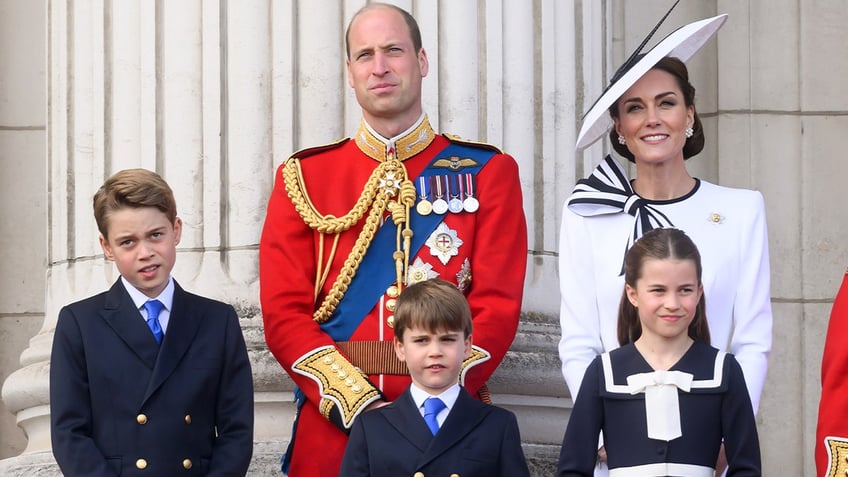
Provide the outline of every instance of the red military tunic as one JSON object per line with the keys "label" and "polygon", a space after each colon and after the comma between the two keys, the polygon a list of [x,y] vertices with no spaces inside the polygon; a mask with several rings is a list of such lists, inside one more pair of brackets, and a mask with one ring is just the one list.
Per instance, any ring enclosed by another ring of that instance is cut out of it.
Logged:
{"label": "red military tunic", "polygon": [[848,350],[848,288],[848,271],[847,269],[841,287],[835,299],[830,317],[823,354],[821,379],[822,383],[821,397],[819,408],[815,450],[815,457],[818,476],[848,476],[848,403]]}
{"label": "red military tunic", "polygon": [[[406,133],[390,141],[378,137],[363,121],[355,138],[298,153],[300,174],[289,174],[289,181],[298,183],[286,190],[285,163],[278,171],[260,243],[260,295],[268,347],[307,398],[299,414],[289,475],[296,477],[337,476],[352,420],[370,404],[382,398],[392,402],[408,387],[411,381],[400,361],[393,363],[395,370],[385,370],[384,362],[396,359],[388,346],[393,338],[392,311],[398,287],[391,285],[354,331],[348,343],[336,343],[319,325],[314,317],[347,261],[362,251],[356,244],[367,218],[363,217],[351,228],[340,233],[321,233],[305,223],[304,215],[320,216],[323,224],[352,212],[376,167],[397,152],[412,182],[453,139],[434,133],[425,116]],[[471,146],[494,150],[494,155],[477,174],[474,195],[480,206],[475,212],[444,213],[438,240],[450,242],[446,248],[436,244],[436,231],[409,261],[408,283],[435,277],[456,283],[464,290],[472,310],[475,356],[466,361],[461,379],[467,390],[475,396],[501,361],[512,342],[518,323],[526,265],[527,237],[517,165],[513,158],[484,144]],[[384,250],[385,266],[395,268],[394,247]],[[351,344],[368,344],[357,350],[344,346]]]}

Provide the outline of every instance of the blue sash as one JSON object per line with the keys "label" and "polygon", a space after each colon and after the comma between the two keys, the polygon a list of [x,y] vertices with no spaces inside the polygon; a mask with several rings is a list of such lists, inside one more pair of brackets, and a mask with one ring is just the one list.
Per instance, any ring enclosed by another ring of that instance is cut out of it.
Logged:
{"label": "blue sash", "polygon": [[[394,251],[396,246],[397,226],[389,219],[378,230],[344,296],[330,318],[319,326],[336,341],[347,341],[387,289],[397,278],[394,262],[387,250]],[[437,154],[420,175],[424,177],[445,174],[449,169],[433,167],[437,161],[455,156],[474,159],[478,164],[462,168],[461,172],[466,173],[477,174],[496,153],[492,150],[452,143]],[[414,232],[411,242],[410,257],[414,257],[432,233],[443,220],[443,216],[435,213],[422,216],[411,206],[410,219]]]}

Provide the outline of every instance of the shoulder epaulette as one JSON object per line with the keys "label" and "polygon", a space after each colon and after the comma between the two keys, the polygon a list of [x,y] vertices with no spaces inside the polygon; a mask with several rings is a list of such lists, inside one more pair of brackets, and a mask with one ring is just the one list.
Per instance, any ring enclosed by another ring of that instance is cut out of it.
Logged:
{"label": "shoulder epaulette", "polygon": [[324,145],[302,149],[292,154],[290,157],[293,158],[303,159],[317,154],[337,148],[349,141],[349,138],[343,138],[334,142]]}
{"label": "shoulder epaulette", "polygon": [[464,139],[459,136],[447,133],[442,133],[447,139],[454,143],[471,146],[473,147],[477,147],[493,151],[499,154],[503,154],[503,151],[499,148],[491,144]]}

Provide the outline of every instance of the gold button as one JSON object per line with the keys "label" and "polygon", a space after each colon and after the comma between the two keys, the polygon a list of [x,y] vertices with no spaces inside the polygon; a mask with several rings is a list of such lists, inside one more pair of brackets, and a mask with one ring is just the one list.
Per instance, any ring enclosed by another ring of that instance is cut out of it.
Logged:
{"label": "gold button", "polygon": [[342,369],[337,372],[337,376],[341,379],[346,379],[344,378],[348,377],[348,373],[344,370]]}
{"label": "gold button", "polygon": [[363,388],[358,384],[354,384],[351,388],[352,392],[353,392],[356,394],[362,392]]}
{"label": "gold button", "polygon": [[328,355],[323,358],[323,362],[326,364],[330,364],[333,363],[334,359],[332,355]]}
{"label": "gold button", "polygon": [[147,423],[148,421],[148,419],[146,415],[144,414],[139,414],[136,419],[138,424],[143,425]]}
{"label": "gold button", "polygon": [[184,419],[186,423],[187,424],[191,424],[191,415],[186,415]]}
{"label": "gold button", "polygon": [[397,286],[393,285],[387,289],[386,294],[388,296],[391,298],[397,298],[399,295],[399,290]]}
{"label": "gold button", "polygon": [[351,378],[350,376],[346,378],[344,382],[346,386],[352,386],[355,382],[355,381],[352,376]]}
{"label": "gold button", "polygon": [[387,310],[391,312],[394,312],[396,307],[396,299],[393,298],[391,299],[386,300],[385,305]]}
{"label": "gold button", "polygon": [[711,221],[714,223],[720,223],[722,218],[720,214],[716,213],[712,213],[711,216]]}
{"label": "gold button", "polygon": [[145,469],[147,466],[147,461],[144,459],[138,459],[136,462],[136,467],[141,470]]}
{"label": "gold button", "polygon": [[183,467],[188,470],[192,468],[192,461],[189,459],[184,459],[182,463]]}
{"label": "gold button", "polygon": [[337,371],[341,369],[341,365],[337,364],[339,363],[335,363],[331,365],[331,370],[333,371]]}
{"label": "gold button", "polygon": [[423,473],[424,472],[416,472],[413,477],[425,477]]}
{"label": "gold button", "polygon": [[394,315],[392,315],[387,318],[387,325],[392,328],[393,328],[394,322]]}

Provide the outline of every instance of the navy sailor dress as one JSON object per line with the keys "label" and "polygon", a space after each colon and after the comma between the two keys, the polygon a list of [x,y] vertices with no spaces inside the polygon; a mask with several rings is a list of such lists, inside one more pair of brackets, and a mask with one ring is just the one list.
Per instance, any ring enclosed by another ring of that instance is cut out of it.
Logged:
{"label": "navy sailor dress", "polygon": [[[596,462],[599,432],[603,431],[604,441],[611,477],[660,476],[713,477],[720,445],[723,441],[729,466],[727,476],[761,476],[760,452],[755,418],[741,368],[733,356],[696,341],[668,372],[655,372],[632,343],[596,357],[586,371],[565,432],[558,467],[558,476],[592,476]],[[672,403],[653,401],[646,406],[646,398],[652,391],[633,385],[640,378],[668,375],[682,377],[686,383],[675,387],[663,387]],[[658,429],[665,429],[670,424],[672,433],[661,434],[657,439]],[[670,411],[674,414],[671,419],[662,416]]]}

